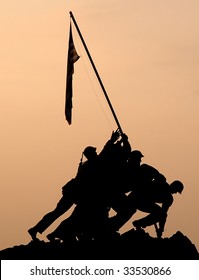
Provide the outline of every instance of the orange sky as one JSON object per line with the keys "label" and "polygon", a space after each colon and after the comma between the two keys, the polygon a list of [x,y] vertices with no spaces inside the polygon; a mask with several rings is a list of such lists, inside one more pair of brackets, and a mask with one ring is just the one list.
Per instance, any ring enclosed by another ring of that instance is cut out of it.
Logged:
{"label": "orange sky", "polygon": [[[54,208],[61,195],[61,187],[75,175],[82,151],[88,145],[98,146],[98,153],[110,136],[116,125],[92,70],[75,29],[73,33],[76,47],[81,59],[75,64],[73,110],[73,122],[70,127],[65,120],[64,111],[66,65],[69,24],[69,10],[73,12],[99,72],[124,132],[128,135],[133,149],[140,149],[145,156],[142,161],[155,167],[166,176],[169,183],[176,179],[182,180],[186,188],[182,195],[176,195],[174,204],[170,210],[164,237],[170,236],[178,230],[189,237],[194,244],[199,248],[198,206],[199,182],[198,161],[199,157],[199,112],[198,108],[199,98],[198,72],[199,68],[199,39],[198,35],[199,19],[199,2],[195,0],[174,0],[170,1],[148,0],[114,0],[105,1],[77,0],[69,1],[37,0],[33,1],[21,0],[5,0],[1,2],[0,19],[1,49],[0,54],[0,84],[1,100],[0,104],[1,150],[1,173],[0,182],[1,190],[0,205],[1,215],[0,224],[1,228],[0,249],[21,244],[26,244],[31,240],[26,230],[32,226],[46,213]],[[41,238],[53,229],[54,224]]]}

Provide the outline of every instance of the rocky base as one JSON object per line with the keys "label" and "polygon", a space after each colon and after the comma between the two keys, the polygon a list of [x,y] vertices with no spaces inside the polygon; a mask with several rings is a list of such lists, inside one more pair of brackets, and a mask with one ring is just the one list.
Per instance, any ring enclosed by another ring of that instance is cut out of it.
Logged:
{"label": "rocky base", "polygon": [[61,243],[57,241],[53,242],[35,241],[31,241],[29,244],[16,246],[2,250],[0,253],[1,260],[14,260],[34,260],[32,259],[41,260],[84,260],[88,259],[115,260],[192,260],[199,259],[199,254],[194,244],[185,236],[179,231],[169,238],[162,238],[160,239],[151,237],[147,232],[138,232],[133,229],[119,236],[113,240],[96,242],[97,241],[87,241],[65,242]]}

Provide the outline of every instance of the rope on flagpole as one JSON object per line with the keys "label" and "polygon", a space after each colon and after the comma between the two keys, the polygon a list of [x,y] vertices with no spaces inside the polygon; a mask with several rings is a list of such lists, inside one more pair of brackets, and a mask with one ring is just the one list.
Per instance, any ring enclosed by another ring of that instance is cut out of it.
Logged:
{"label": "rope on flagpole", "polygon": [[110,120],[108,117],[108,116],[105,110],[104,109],[99,97],[99,95],[96,89],[96,88],[93,83],[87,67],[85,62],[84,57],[82,54],[80,47],[78,43],[78,42],[77,40],[76,44],[78,48],[78,54],[80,55],[82,64],[83,64],[84,68],[89,80],[92,87],[94,93],[96,97],[98,103],[103,113],[108,125],[111,129],[112,130],[114,130]]}

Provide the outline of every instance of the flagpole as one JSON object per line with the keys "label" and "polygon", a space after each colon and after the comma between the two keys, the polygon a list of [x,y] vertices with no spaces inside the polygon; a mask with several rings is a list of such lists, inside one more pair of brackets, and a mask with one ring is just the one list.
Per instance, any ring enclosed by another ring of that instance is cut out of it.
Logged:
{"label": "flagpole", "polygon": [[102,89],[109,106],[116,122],[119,130],[123,135],[123,132],[120,124],[115,112],[108,96],[104,86],[97,70],[92,58],[84,40],[79,28],[73,15],[71,11],[69,12],[71,17],[79,35],[85,49],[90,61],[96,75]]}

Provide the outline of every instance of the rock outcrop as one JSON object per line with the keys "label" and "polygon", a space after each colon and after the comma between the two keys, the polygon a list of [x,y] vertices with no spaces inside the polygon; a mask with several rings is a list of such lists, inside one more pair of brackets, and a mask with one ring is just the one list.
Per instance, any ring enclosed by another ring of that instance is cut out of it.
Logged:
{"label": "rock outcrop", "polygon": [[33,260],[33,259],[40,260],[65,260],[69,259],[78,260],[94,259],[111,260],[175,260],[192,260],[199,259],[199,254],[194,244],[184,235],[179,231],[169,238],[156,238],[152,237],[147,233],[143,231],[139,232],[133,229],[111,240],[98,242],[91,240],[86,242],[86,241],[65,242],[61,243],[57,241],[53,242],[36,241],[32,241],[28,244],[11,247],[0,251],[0,255],[1,259],[9,260],[10,259],[22,260],[26,259]]}

